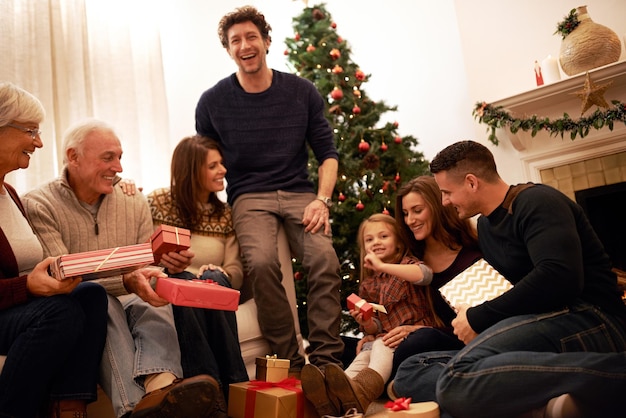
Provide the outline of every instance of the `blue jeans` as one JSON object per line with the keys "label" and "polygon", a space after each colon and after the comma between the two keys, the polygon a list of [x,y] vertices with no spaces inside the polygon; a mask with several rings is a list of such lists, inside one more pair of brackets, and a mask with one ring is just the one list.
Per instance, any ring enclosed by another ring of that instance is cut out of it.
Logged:
{"label": "blue jeans", "polygon": [[235,201],[232,208],[233,223],[249,274],[258,311],[259,326],[274,355],[291,360],[290,367],[296,371],[304,365],[304,358],[299,354],[292,313],[285,290],[281,283],[283,279],[278,254],[278,233],[281,223],[286,233],[292,253],[301,260],[307,275],[308,292],[307,297],[308,339],[311,350],[308,360],[320,368],[330,363],[342,365],[341,358],[344,346],[339,334],[341,316],[339,262],[332,244],[332,237],[320,231],[314,234],[304,232],[302,221],[305,207],[315,199],[315,193],[274,192],[250,193],[239,196]]}
{"label": "blue jeans", "polygon": [[443,412],[442,417],[512,417],[544,405],[551,399],[565,393],[569,393],[584,403],[595,407],[600,416],[612,416],[601,411],[616,411],[626,390],[626,343],[622,322],[586,303],[580,303],[565,310],[541,314],[519,316],[506,319],[485,330],[466,347],[458,352],[433,352],[411,357],[402,363],[397,373],[394,388],[399,396],[413,396],[415,401],[433,400],[428,395],[434,393]]}
{"label": "blue jeans", "polygon": [[97,375],[106,333],[107,309],[106,290],[96,283],[80,283],[73,292],[67,295],[34,298],[25,303],[0,311],[0,353],[7,356],[0,378],[0,416],[22,417],[33,418],[42,403],[51,399],[81,399],[90,402],[96,399]]}
{"label": "blue jeans", "polygon": [[145,393],[143,382],[147,375],[168,372],[180,377],[183,375],[179,345],[171,305],[155,307],[142,300],[134,294],[117,297],[108,295],[109,305],[108,313],[107,336],[100,371],[100,383],[104,391],[111,399],[116,416],[119,417],[133,410]]}
{"label": "blue jeans", "polygon": [[[241,353],[235,312],[178,306],[172,305],[181,353],[183,372],[185,377],[190,377],[202,374],[207,374],[215,378],[221,385],[225,398],[228,399],[228,390],[231,383],[248,381],[248,374]],[[202,274],[201,280],[212,280],[221,285],[232,288],[229,280],[224,274],[218,271],[207,270]],[[196,278],[192,273],[186,271],[170,276],[189,280]]]}

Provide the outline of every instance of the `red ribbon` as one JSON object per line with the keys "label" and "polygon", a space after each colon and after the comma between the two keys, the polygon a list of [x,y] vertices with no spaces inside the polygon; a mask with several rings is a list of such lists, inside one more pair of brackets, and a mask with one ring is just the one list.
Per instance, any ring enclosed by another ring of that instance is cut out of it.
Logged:
{"label": "red ribbon", "polygon": [[408,410],[412,399],[410,397],[406,398],[402,397],[403,398],[399,398],[394,401],[388,401],[384,406],[392,411],[395,411]]}
{"label": "red ribbon", "polygon": [[296,407],[297,417],[300,418],[304,416],[304,407],[302,389],[297,386],[300,382],[299,380],[293,377],[289,377],[278,382],[271,382],[256,380],[249,381],[249,387],[247,388],[246,395],[245,418],[254,418],[254,414],[256,398],[256,392],[262,390],[273,388],[275,387],[293,391],[296,393]]}

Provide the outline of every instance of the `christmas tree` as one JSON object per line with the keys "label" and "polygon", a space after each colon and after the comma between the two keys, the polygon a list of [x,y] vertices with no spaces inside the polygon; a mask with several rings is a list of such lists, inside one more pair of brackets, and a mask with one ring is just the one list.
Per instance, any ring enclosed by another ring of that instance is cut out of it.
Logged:
{"label": "christmas tree", "polygon": [[[349,45],[338,33],[336,24],[323,4],[306,7],[302,13],[293,19],[294,36],[285,40],[287,47],[285,51],[291,68],[296,74],[313,82],[326,101],[326,116],[334,131],[336,146],[340,155],[338,177],[333,200],[338,203],[331,208],[333,243],[341,264],[341,299],[345,309],[345,299],[353,292],[358,293],[360,267],[357,231],[362,221],[375,213],[388,213],[394,215],[395,192],[402,181],[428,172],[428,163],[421,152],[415,151],[419,141],[413,136],[399,136],[398,131],[398,121],[381,123],[381,117],[384,113],[397,110],[396,106],[390,106],[381,100],[373,101],[362,87],[371,77],[350,59],[351,50]],[[300,323],[303,335],[307,335],[306,312],[306,277],[298,261],[294,259],[294,267]],[[354,331],[358,326],[349,315],[345,315],[341,331]],[[317,162],[311,154],[309,161],[310,172],[313,180],[317,182]]]}

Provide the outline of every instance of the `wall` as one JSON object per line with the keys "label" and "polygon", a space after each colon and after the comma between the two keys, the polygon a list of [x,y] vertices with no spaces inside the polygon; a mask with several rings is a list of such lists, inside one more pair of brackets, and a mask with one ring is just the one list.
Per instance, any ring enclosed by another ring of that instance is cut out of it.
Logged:
{"label": "wall", "polygon": [[[475,101],[493,101],[535,88],[534,61],[559,52],[561,37],[553,34],[557,24],[571,9],[581,5],[570,0],[473,0],[389,0],[385,2],[366,0],[355,2],[343,0],[326,0],[325,5],[338,25],[337,30],[352,46],[352,59],[373,76],[366,86],[369,96],[397,106],[399,111],[384,117],[400,122],[400,134],[412,134],[420,140],[419,148],[429,160],[444,146],[461,139],[475,139],[489,145],[494,152],[502,176],[511,183],[525,181],[517,153],[506,140],[495,148],[486,139],[485,126],[477,124],[471,114]],[[175,2],[162,2],[163,55],[169,105],[172,142],[194,132],[194,109],[200,93],[237,69],[217,40],[216,28],[219,18],[234,8],[247,3],[254,5],[265,14],[273,29],[273,42],[268,59],[270,66],[287,72],[283,40],[292,34],[291,19],[300,14],[304,5],[301,1],[277,0],[240,1],[226,0],[215,2],[196,0],[179,0]],[[622,36],[626,33],[626,3],[622,0],[587,0],[588,11],[594,21],[609,27]],[[166,170],[153,180],[156,186],[168,183]]]}

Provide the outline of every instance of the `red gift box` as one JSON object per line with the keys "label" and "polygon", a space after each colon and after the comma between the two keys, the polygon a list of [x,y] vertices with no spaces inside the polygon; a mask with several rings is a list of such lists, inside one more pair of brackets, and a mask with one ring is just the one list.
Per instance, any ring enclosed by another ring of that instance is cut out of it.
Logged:
{"label": "red gift box", "polygon": [[292,377],[278,382],[268,382],[255,380],[248,382],[229,384],[228,417],[234,418],[313,418],[318,416],[313,405],[307,401],[303,394],[300,381]]}
{"label": "red gift box", "polygon": [[50,275],[60,280],[72,277],[81,276],[83,280],[90,280],[124,274],[149,265],[154,262],[151,245],[148,243],[84,252],[69,254],[57,257],[49,267]]}
{"label": "red gift box", "polygon": [[240,293],[238,290],[232,289],[218,284],[210,280],[188,280],[173,278],[158,278],[155,290],[158,295],[175,305],[219,310],[236,311],[239,305]]}
{"label": "red gift box", "polygon": [[366,320],[371,319],[374,309],[372,305],[354,293],[353,293],[347,297],[347,305],[349,310],[358,309],[363,315],[363,319]]}
{"label": "red gift box", "polygon": [[150,240],[152,243],[152,249],[154,256],[154,262],[158,264],[160,262],[162,254],[172,252],[177,252],[188,249],[190,246],[190,232],[188,229],[175,227],[169,225],[161,224],[152,235]]}

